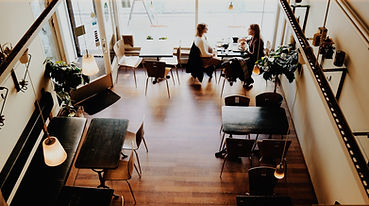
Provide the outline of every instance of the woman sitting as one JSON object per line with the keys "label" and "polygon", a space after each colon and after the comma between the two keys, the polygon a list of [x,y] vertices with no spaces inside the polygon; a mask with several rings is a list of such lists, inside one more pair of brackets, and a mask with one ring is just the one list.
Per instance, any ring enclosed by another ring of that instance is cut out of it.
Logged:
{"label": "woman sitting", "polygon": [[197,26],[197,30],[196,35],[194,40],[194,44],[199,48],[200,52],[200,56],[202,61],[202,65],[206,72],[209,76],[211,79],[213,71],[216,66],[220,65],[221,61],[221,60],[215,57],[215,53],[213,53],[213,49],[209,46],[206,36],[203,34],[207,33],[208,29],[207,25],[205,24],[198,24]]}
{"label": "woman sitting", "polygon": [[260,28],[258,24],[251,24],[248,29],[248,33],[251,37],[250,39],[242,38],[237,41],[241,44],[241,45],[247,43],[249,49],[245,51],[250,55],[248,55],[249,59],[247,62],[248,73],[250,74],[249,78],[246,80],[245,79],[245,83],[244,87],[250,87],[253,82],[254,84],[254,81],[251,76],[255,63],[257,60],[264,56],[264,43],[260,36]]}

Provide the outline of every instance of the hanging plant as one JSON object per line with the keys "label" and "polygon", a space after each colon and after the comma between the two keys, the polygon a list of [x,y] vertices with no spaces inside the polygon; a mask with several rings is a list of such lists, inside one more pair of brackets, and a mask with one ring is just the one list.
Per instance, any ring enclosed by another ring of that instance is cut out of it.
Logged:
{"label": "hanging plant", "polygon": [[57,61],[54,63],[51,59],[47,59],[44,61],[45,67],[45,74],[53,81],[54,85],[54,89],[59,99],[63,102],[65,106],[71,106],[71,99],[70,94],[71,90],[76,90],[79,85],[83,85],[89,83],[89,77],[82,74],[82,70],[75,65],[74,63],[68,64],[62,61]]}
{"label": "hanging plant", "polygon": [[279,81],[280,75],[284,74],[291,84],[295,78],[294,73],[299,66],[298,61],[298,54],[297,50],[293,50],[292,47],[285,46],[281,46],[276,50],[270,52],[268,56],[265,56],[258,60],[256,63],[260,70],[260,74],[262,74],[264,79],[267,80],[274,81],[275,85],[274,92],[276,92],[276,87]]}

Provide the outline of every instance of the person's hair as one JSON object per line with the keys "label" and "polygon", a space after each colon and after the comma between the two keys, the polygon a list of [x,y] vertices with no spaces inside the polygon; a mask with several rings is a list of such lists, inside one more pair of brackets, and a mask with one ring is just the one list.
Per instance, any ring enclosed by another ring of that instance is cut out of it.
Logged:
{"label": "person's hair", "polygon": [[205,30],[207,26],[206,24],[200,23],[202,24],[198,24],[197,27],[196,36],[201,37],[203,36],[201,35],[203,35]]}
{"label": "person's hair", "polygon": [[254,31],[254,38],[255,40],[259,40],[260,38],[260,28],[258,24],[251,24],[250,27],[250,29]]}

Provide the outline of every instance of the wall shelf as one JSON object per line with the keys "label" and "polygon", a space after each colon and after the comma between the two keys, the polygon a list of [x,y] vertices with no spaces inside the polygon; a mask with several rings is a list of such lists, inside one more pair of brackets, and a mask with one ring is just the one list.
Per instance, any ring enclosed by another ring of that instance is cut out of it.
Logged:
{"label": "wall shelf", "polygon": [[335,94],[336,99],[339,100],[339,99],[342,89],[345,77],[346,77],[347,70],[347,66],[344,64],[341,66],[337,66],[332,63],[334,62],[333,58],[331,59],[323,59],[321,53],[318,57],[319,46],[313,46],[312,44],[312,40],[308,40],[308,41],[311,46],[313,50],[313,52],[317,58],[317,60],[319,63],[332,90]]}

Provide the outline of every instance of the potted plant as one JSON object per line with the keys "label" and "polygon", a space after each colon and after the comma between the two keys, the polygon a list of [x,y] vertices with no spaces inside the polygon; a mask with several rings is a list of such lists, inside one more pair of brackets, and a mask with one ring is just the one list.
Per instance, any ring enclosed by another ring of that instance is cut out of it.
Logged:
{"label": "potted plant", "polygon": [[89,83],[89,77],[82,74],[82,70],[75,65],[74,63],[68,64],[66,62],[60,61],[53,62],[51,59],[46,59],[44,63],[45,65],[45,74],[53,81],[54,85],[54,89],[56,93],[58,98],[62,103],[63,108],[65,109],[68,116],[74,116],[75,110],[72,105],[71,98],[70,94],[71,90],[75,90],[79,85]]}
{"label": "potted plant", "polygon": [[264,79],[274,81],[275,85],[274,90],[275,94],[277,86],[280,82],[280,77],[283,73],[291,84],[295,78],[294,73],[298,67],[298,54],[297,50],[293,50],[292,47],[286,46],[280,46],[276,51],[271,51],[268,55],[263,57],[256,62],[256,66],[258,66],[260,70],[260,74],[262,74]]}

